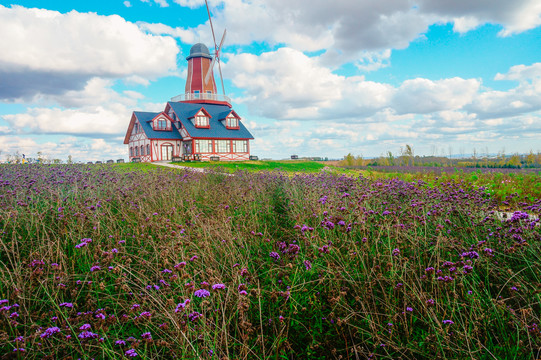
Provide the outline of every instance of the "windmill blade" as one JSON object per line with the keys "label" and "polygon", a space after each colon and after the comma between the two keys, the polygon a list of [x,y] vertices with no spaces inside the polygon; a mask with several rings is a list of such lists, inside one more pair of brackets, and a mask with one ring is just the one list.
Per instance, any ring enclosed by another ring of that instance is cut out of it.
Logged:
{"label": "windmill blade", "polygon": [[211,17],[207,0],[205,0],[205,2],[209,19],[210,24],[212,33],[213,39],[215,46],[215,51],[217,48],[217,46],[214,31],[212,22]]}
{"label": "windmill blade", "polygon": [[205,85],[207,85],[213,70],[214,63],[216,62],[217,58],[217,56],[214,56],[214,57],[209,67],[209,68],[206,73],[204,80]]}
{"label": "windmill blade", "polygon": [[220,77],[222,88],[222,90],[225,97],[225,91],[223,79],[221,68],[220,62],[218,60],[218,65]]}
{"label": "windmill blade", "polygon": [[224,33],[221,40],[220,44],[210,65],[205,76],[204,81],[205,85],[207,85],[213,70],[213,66],[217,60],[219,64],[219,55],[221,51],[221,48],[224,42],[226,34],[226,30],[224,30]]}

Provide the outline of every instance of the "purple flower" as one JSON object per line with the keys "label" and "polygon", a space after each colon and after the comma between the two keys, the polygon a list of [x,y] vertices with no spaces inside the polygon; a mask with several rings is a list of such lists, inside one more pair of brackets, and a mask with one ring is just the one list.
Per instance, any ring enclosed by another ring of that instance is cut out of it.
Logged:
{"label": "purple flower", "polygon": [[175,311],[177,313],[184,309],[190,302],[190,299],[186,299],[183,303],[179,303],[176,308]]}
{"label": "purple flower", "polygon": [[53,327],[46,329],[45,332],[40,335],[41,338],[48,338],[61,331],[58,327]]}
{"label": "purple flower", "polygon": [[131,357],[137,357],[138,355],[136,351],[134,350],[136,349],[130,349],[125,352],[125,354],[126,356]]}
{"label": "purple flower", "polygon": [[212,287],[213,290],[221,289],[225,289],[227,287],[224,284],[220,283],[216,284],[215,283]]}
{"label": "purple flower", "polygon": [[430,299],[426,300],[426,305],[430,306],[434,306],[435,304],[435,300],[433,299]]}
{"label": "purple flower", "polygon": [[127,343],[123,340],[119,340],[115,341],[115,344],[121,346],[125,346],[126,344]]}
{"label": "purple flower", "polygon": [[312,265],[310,261],[306,260],[304,262],[305,267],[307,271],[311,269],[312,267]]}
{"label": "purple flower", "polygon": [[83,325],[78,329],[83,330],[88,330],[92,327],[91,326],[90,324],[85,324]]}
{"label": "purple flower", "polygon": [[394,248],[396,249],[393,249],[392,254],[392,256],[398,256],[400,254],[400,250],[398,248]]}
{"label": "purple flower", "polygon": [[204,289],[199,289],[194,292],[194,295],[197,297],[202,298],[210,296],[210,292],[208,290]]}
{"label": "purple flower", "polygon": [[238,294],[243,295],[247,295],[247,292],[244,290],[242,290],[238,292],[240,293]]}
{"label": "purple flower", "polygon": [[189,320],[193,322],[194,321],[203,316],[202,314],[196,311],[191,313],[188,316]]}
{"label": "purple flower", "polygon": [[84,331],[77,336],[81,339],[93,339],[98,337],[98,335],[92,332],[88,331]]}
{"label": "purple flower", "polygon": [[413,308],[409,307],[408,308],[407,306],[406,311],[411,312],[413,312]]}
{"label": "purple flower", "polygon": [[455,323],[451,320],[443,320],[443,324],[453,324]]}
{"label": "purple flower", "polygon": [[90,268],[91,273],[92,272],[96,271],[101,270],[101,267],[97,265]]}
{"label": "purple flower", "polygon": [[272,258],[276,260],[279,260],[280,259],[280,255],[276,252],[271,252],[270,251],[269,256]]}
{"label": "purple flower", "polygon": [[150,332],[146,332],[142,334],[141,337],[146,340],[152,340],[152,336]]}

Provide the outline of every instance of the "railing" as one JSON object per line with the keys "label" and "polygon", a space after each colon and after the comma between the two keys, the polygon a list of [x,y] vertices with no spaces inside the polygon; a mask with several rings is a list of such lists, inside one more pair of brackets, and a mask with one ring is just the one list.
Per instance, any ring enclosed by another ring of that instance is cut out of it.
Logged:
{"label": "railing", "polygon": [[172,98],[171,99],[172,102],[187,101],[200,100],[210,100],[231,103],[231,99],[227,96],[219,94],[199,93],[200,94],[190,93],[184,93],[186,94],[181,94]]}

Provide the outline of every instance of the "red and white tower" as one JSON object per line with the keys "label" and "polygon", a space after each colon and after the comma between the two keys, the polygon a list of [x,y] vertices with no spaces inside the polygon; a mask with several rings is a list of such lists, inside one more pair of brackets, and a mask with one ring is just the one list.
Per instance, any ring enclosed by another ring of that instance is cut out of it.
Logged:
{"label": "red and white tower", "polygon": [[190,54],[186,59],[188,62],[188,67],[185,91],[186,95],[190,94],[193,95],[188,97],[205,99],[207,98],[211,99],[211,94],[217,94],[216,84],[213,73],[213,59],[206,45],[197,42],[190,50]]}

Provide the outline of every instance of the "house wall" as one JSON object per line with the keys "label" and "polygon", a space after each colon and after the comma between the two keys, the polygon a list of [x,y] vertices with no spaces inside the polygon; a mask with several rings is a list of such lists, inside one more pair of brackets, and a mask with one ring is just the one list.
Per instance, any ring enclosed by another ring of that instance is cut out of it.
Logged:
{"label": "house wall", "polygon": [[181,156],[182,148],[182,141],[178,140],[173,140],[165,139],[167,140],[155,139],[151,139],[151,154],[152,156],[150,161],[162,161],[166,160],[162,158],[162,145],[172,145],[173,149],[172,156]]}
{"label": "house wall", "polygon": [[[132,134],[130,135],[129,146],[129,160],[131,161],[135,158],[139,158],[143,162],[147,162],[151,161],[151,157],[146,151],[148,145],[150,145],[150,141],[140,126],[134,126],[132,130]],[[144,152],[145,155],[141,155],[141,146],[143,146]],[[135,150],[136,146],[139,150],[138,156]]]}

